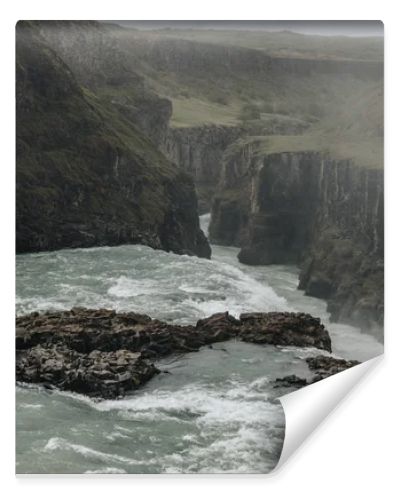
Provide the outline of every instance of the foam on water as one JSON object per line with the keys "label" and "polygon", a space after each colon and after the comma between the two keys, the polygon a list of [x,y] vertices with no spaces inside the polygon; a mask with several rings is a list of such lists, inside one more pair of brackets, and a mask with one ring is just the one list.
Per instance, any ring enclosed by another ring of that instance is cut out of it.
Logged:
{"label": "foam on water", "polygon": [[77,305],[89,307],[106,307],[121,310],[133,310],[166,320],[187,324],[195,322],[200,318],[222,310],[228,310],[235,315],[252,310],[270,310],[290,309],[283,297],[277,295],[265,279],[262,283],[231,264],[217,260],[208,260],[162,252],[138,245],[95,249],[90,252],[74,250],[60,250],[55,257],[46,253],[17,256],[17,315],[32,311],[70,308]]}
{"label": "foam on water", "polygon": [[[279,456],[284,433],[284,417],[281,407],[275,400],[276,393],[271,382],[282,369],[266,362],[280,351],[275,348],[265,348],[243,343],[227,342],[222,345],[228,351],[203,349],[198,353],[190,353],[187,364],[180,359],[168,359],[160,367],[167,366],[172,375],[163,375],[153,380],[143,389],[124,399],[111,401],[97,401],[84,396],[20,384],[17,390],[17,415],[19,471],[34,472],[71,472],[104,471],[106,467],[122,469],[126,472],[268,472],[275,464]],[[42,408],[28,420],[24,419],[23,407],[35,400]],[[258,361],[240,366],[240,359],[248,359],[261,350]],[[281,359],[283,364],[289,368],[292,355],[282,354]],[[256,376],[264,370],[268,375]]]}
{"label": "foam on water", "polygon": [[[48,390],[34,385],[17,384],[17,472],[147,473],[164,472],[269,472],[279,459],[284,435],[284,413],[275,398],[281,393],[274,386],[275,378],[293,374],[303,377],[311,376],[304,358],[322,353],[316,349],[281,348],[230,341],[200,352],[162,360],[158,365],[169,372],[160,374],[131,396],[116,401],[98,401],[79,394]],[[297,287],[298,269],[286,266],[252,267],[237,263],[237,249],[214,246],[212,260],[169,254],[145,246],[120,246],[17,255],[17,315],[36,310],[63,309],[75,306],[104,307],[141,312],[160,319],[187,324],[216,312],[229,310],[234,316],[247,311],[295,310],[308,312],[323,319],[332,337],[334,355],[364,360],[380,353],[383,347],[375,338],[349,326],[330,323],[324,301],[305,296]],[[203,226],[207,225],[207,215],[200,218]]]}
{"label": "foam on water", "polygon": [[85,474],[123,474],[127,472],[123,469],[114,467],[103,467],[105,468],[101,468],[93,470],[89,470],[85,471]]}

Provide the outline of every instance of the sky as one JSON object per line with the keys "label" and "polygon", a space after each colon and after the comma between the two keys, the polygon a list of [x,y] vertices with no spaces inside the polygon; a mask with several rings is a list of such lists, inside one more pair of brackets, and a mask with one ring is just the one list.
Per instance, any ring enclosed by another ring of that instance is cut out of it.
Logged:
{"label": "sky", "polygon": [[119,20],[114,22],[127,27],[129,26],[140,29],[161,29],[165,28],[198,29],[218,29],[266,31],[282,31],[287,30],[303,34],[333,36],[383,36],[383,24],[379,21],[294,21],[264,21],[260,20],[250,21],[201,21],[197,20],[179,21],[168,20],[152,21],[137,21]]}

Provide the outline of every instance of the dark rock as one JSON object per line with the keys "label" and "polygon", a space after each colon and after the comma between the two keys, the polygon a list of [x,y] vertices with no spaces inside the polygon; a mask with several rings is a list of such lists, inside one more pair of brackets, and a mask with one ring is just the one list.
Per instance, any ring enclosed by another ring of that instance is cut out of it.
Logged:
{"label": "dark rock", "polygon": [[196,328],[209,328],[213,330],[213,331],[217,330],[221,327],[223,329],[229,328],[235,326],[240,326],[241,322],[229,314],[229,312],[225,312],[223,313],[218,313],[214,314],[207,318],[199,320],[196,325]]}
{"label": "dark rock", "polygon": [[310,295],[324,299],[328,299],[332,295],[333,291],[333,287],[332,282],[324,278],[314,276],[314,277],[310,278],[306,290],[306,295]]}
{"label": "dark rock", "polygon": [[[172,163],[154,145],[162,134],[171,113],[171,103],[144,89],[142,79],[125,63],[125,59],[107,28],[96,22],[36,22],[20,21],[16,29],[16,114],[17,118],[16,191],[16,252],[26,252],[109,245],[142,244],[158,249],[209,258],[212,251],[199,225],[195,187],[191,176]],[[96,95],[98,88],[108,86],[110,96]],[[122,97],[116,99],[114,89]]]}
{"label": "dark rock", "polygon": [[299,288],[307,294],[327,300],[329,311],[333,320],[354,324],[365,329],[375,330],[383,325],[384,270],[383,261],[384,236],[383,213],[383,180],[382,159],[378,159],[376,168],[367,168],[345,159],[336,159],[321,151],[299,151],[275,153],[261,153],[256,139],[232,150],[231,157],[226,161],[212,207],[210,230],[210,241],[242,247],[238,257],[241,262],[251,265],[296,264],[300,266]]}
{"label": "dark rock", "polygon": [[299,377],[295,375],[291,375],[281,378],[277,378],[275,381],[276,385],[273,387],[292,387],[299,388],[303,387],[307,385],[307,380]]}
{"label": "dark rock", "polygon": [[[107,398],[115,398],[123,395],[128,391],[134,390],[160,371],[154,365],[145,361],[138,355],[125,350],[110,352],[93,351],[88,355],[69,349],[64,345],[58,345],[49,349],[38,345],[30,349],[17,352],[17,363],[16,368],[17,380],[26,382],[45,383],[57,388],[83,393],[91,396]],[[119,374],[117,360],[124,359],[124,372]]]}
{"label": "dark rock", "polygon": [[188,127],[170,128],[166,134],[162,144],[162,148],[168,158],[174,162],[184,170],[192,175],[194,179],[199,200],[199,213],[205,213],[210,212],[211,208],[211,201],[216,190],[221,172],[223,155],[228,145],[238,138],[243,131],[239,127],[229,126],[207,125],[196,127]]}
{"label": "dark rock", "polygon": [[320,355],[320,356],[305,358],[309,368],[314,374],[311,379],[303,379],[293,374],[282,378],[277,378],[275,388],[287,388],[291,387],[296,388],[300,388],[315,383],[340,372],[357,365],[360,362],[353,360],[349,360],[339,359],[327,356]]}
{"label": "dark rock", "polygon": [[104,398],[115,398],[137,388],[160,371],[150,361],[172,354],[197,351],[204,346],[234,338],[253,343],[313,347],[330,350],[330,337],[319,319],[303,313],[245,313],[238,320],[225,311],[197,321],[196,326],[182,326],[164,323],[158,320],[152,320],[149,316],[132,313],[117,313],[112,310],[101,309],[97,310],[75,308],[70,311],[55,312],[40,314],[34,313],[16,318],[16,340],[17,344],[16,367],[17,380],[32,383],[45,383],[64,390],[69,390]]}
{"label": "dark rock", "polygon": [[322,356],[312,357],[306,358],[306,361],[311,371],[312,371],[317,375],[313,378],[312,383],[323,379],[359,364],[359,362],[354,360],[350,360],[338,359],[331,357],[320,355]]}
{"label": "dark rock", "polygon": [[331,341],[328,333],[319,318],[315,318],[308,314],[302,313],[288,313],[272,312],[269,313],[242,314],[240,318],[242,325],[238,334],[241,339],[250,342],[262,344],[285,345],[290,345],[302,347],[314,347],[331,352]]}

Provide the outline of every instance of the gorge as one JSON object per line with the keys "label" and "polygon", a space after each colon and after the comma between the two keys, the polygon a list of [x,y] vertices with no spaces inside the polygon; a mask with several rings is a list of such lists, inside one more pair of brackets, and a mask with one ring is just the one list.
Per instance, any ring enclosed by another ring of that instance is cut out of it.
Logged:
{"label": "gorge", "polygon": [[349,322],[379,333],[383,323],[383,182],[382,69],[380,41],[347,40],[344,48],[333,38],[320,55],[297,34],[287,38],[287,44],[305,52],[300,58],[276,56],[277,43],[265,34],[265,48],[253,49],[258,35],[247,34],[235,45],[227,33],[140,31],[100,22],[46,22],[18,23],[17,34],[17,251],[49,250],[58,248],[139,243],[173,252],[210,257],[210,247],[198,224],[198,214],[211,212],[210,242],[240,247],[239,260],[248,265],[291,264],[300,266],[299,287],[307,294],[327,300],[332,319]]}
{"label": "gorge", "polygon": [[17,472],[25,473],[270,472],[279,460],[285,432],[285,417],[278,397],[383,353],[384,291],[383,56],[381,38],[304,36],[298,33],[194,29],[138,29],[113,22],[79,21],[20,21],[16,28],[16,310]]}

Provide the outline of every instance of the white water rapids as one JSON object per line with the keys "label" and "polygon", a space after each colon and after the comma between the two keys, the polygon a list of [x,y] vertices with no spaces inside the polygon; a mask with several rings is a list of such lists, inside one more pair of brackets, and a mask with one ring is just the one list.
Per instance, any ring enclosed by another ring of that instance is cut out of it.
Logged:
{"label": "white water rapids", "polygon": [[[128,473],[173,472],[269,472],[279,459],[284,435],[284,414],[275,397],[281,393],[273,387],[275,378],[291,374],[310,375],[304,357],[317,354],[317,350],[260,346],[230,341],[186,355],[162,360],[159,365],[171,373],[158,375],[143,388],[130,396],[118,401],[95,401],[83,396],[24,385],[17,386],[17,472],[67,473],[78,472]],[[17,255],[16,313],[22,314],[35,310],[63,309],[75,306],[104,307],[145,313],[166,321],[187,324],[216,312],[229,310],[234,316],[247,311],[303,311],[321,317],[332,337],[334,354],[350,359],[366,360],[382,352],[383,347],[375,338],[347,325],[330,324],[324,301],[304,296],[297,288],[297,268],[285,266],[252,267],[239,264],[236,258],[237,249],[214,245],[212,261],[153,250],[145,246],[119,246]],[[208,216],[202,216],[203,227],[208,226]]]}

